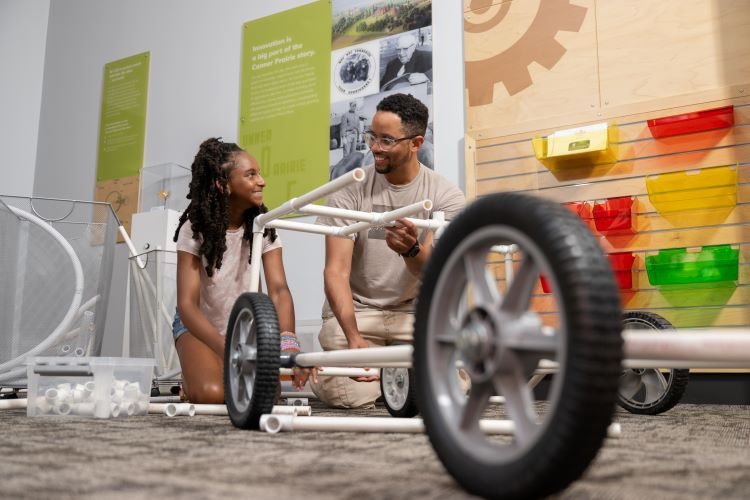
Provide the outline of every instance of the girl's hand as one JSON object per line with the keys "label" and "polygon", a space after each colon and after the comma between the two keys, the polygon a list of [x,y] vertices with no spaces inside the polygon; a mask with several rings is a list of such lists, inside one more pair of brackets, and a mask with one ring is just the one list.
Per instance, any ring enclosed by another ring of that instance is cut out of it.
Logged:
{"label": "girl's hand", "polygon": [[295,367],[293,370],[293,385],[299,392],[303,389],[309,377],[311,376],[314,383],[318,384],[317,373],[318,368],[313,368],[311,369]]}

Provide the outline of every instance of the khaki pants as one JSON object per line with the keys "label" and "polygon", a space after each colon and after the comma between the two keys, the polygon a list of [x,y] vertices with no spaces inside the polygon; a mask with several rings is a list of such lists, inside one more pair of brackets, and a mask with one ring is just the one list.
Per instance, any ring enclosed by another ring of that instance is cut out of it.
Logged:
{"label": "khaki pants", "polygon": [[[372,346],[385,346],[397,343],[413,343],[413,331],[414,313],[373,310],[355,313],[358,328],[361,335]],[[379,381],[369,382],[358,382],[347,377],[319,377],[319,384],[310,383],[314,393],[325,403],[329,406],[337,408],[355,408],[371,406],[380,395],[380,385]],[[335,317],[324,319],[319,336],[320,343],[325,351],[348,349],[348,344],[346,338]],[[379,375],[379,369],[373,368],[373,375]]]}

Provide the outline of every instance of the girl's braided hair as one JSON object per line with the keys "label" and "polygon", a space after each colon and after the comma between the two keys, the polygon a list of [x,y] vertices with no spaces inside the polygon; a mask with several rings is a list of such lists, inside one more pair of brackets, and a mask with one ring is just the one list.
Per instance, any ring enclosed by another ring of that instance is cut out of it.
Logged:
{"label": "girl's braided hair", "polygon": [[[206,272],[209,277],[213,276],[214,269],[221,268],[223,255],[226,250],[226,234],[229,224],[229,196],[227,186],[230,172],[236,167],[235,159],[237,154],[245,151],[234,143],[223,142],[218,138],[209,138],[201,144],[191,167],[192,176],[187,197],[191,201],[181,216],[173,240],[177,241],[180,230],[186,220],[190,220],[194,239],[203,239],[198,252],[206,259]],[[251,207],[244,212],[244,240],[251,240],[254,217],[269,210],[262,204],[258,207]],[[263,234],[270,237],[272,242],[276,240],[276,233],[274,229],[266,229]]]}

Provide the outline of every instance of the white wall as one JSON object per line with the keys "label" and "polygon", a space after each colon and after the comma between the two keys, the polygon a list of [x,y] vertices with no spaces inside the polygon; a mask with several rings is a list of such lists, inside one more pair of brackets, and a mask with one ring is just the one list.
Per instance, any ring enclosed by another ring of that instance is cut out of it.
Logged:
{"label": "white wall", "polygon": [[[222,136],[228,140],[237,140],[241,49],[241,27],[244,22],[308,3],[304,0],[275,0],[271,2],[228,0],[209,2],[202,0],[134,0],[127,2],[115,0],[67,0],[51,3],[34,195],[87,200],[93,198],[103,65],[107,62],[145,51],[151,52],[145,165],[173,162],[189,166],[200,142],[208,136]],[[439,2],[444,10],[438,9],[437,0],[433,6],[435,50],[441,52],[434,62],[436,170],[463,187],[463,123],[462,80],[457,77],[462,67],[460,2]],[[286,269],[299,320],[319,319],[322,300],[323,237],[282,231]],[[119,354],[124,315],[127,252],[123,245],[118,245],[104,347],[105,354]]]}
{"label": "white wall", "polygon": [[0,80],[0,151],[4,152],[0,166],[0,194],[23,196],[31,196],[33,191],[45,56],[45,47],[50,6],[50,0],[0,0],[0,66],[2,73]]}

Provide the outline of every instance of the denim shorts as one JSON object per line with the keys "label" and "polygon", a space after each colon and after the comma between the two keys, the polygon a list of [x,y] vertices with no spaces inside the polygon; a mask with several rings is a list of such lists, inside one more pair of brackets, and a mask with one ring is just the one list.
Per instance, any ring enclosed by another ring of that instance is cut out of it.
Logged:
{"label": "denim shorts", "polygon": [[175,310],[175,314],[172,326],[172,331],[175,343],[179,337],[184,333],[188,331],[182,322],[178,310]]}

